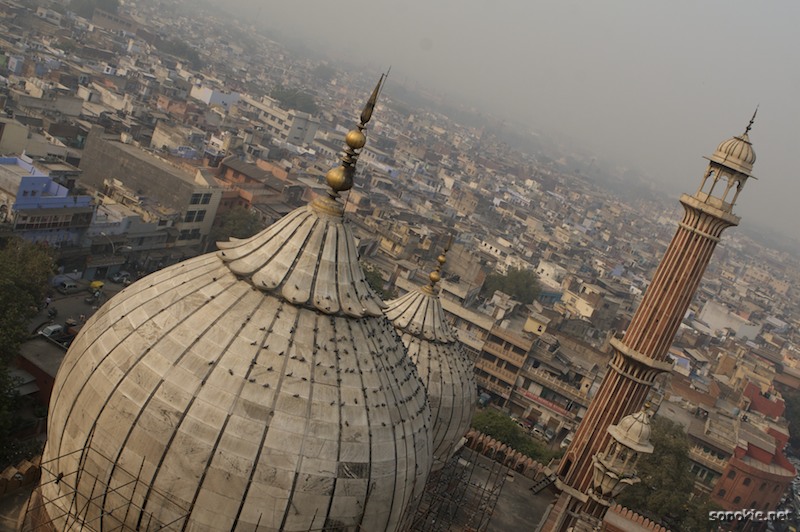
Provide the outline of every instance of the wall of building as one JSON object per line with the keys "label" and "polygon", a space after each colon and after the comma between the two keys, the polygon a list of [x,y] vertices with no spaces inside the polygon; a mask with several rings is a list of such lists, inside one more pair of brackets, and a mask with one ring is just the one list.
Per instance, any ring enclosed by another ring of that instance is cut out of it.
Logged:
{"label": "wall of building", "polygon": [[118,179],[128,188],[140,195],[155,199],[163,205],[179,212],[184,211],[195,188],[193,177],[143,151],[115,140],[105,139],[102,129],[94,127],[89,134],[80,166],[82,171],[81,182],[102,191],[104,187],[104,180],[114,178]]}
{"label": "wall of building", "polygon": [[28,137],[29,131],[27,127],[13,119],[7,118],[0,118],[0,154],[11,155],[19,155],[24,151],[28,142]]}
{"label": "wall of building", "polygon": [[[762,468],[748,463],[738,457],[734,456],[729,460],[727,468],[712,491],[712,501],[727,510],[749,509],[768,510],[775,510],[779,502],[794,477],[794,471],[786,471],[782,474],[777,474],[766,471]],[[775,467],[774,471],[779,471],[783,468]]]}

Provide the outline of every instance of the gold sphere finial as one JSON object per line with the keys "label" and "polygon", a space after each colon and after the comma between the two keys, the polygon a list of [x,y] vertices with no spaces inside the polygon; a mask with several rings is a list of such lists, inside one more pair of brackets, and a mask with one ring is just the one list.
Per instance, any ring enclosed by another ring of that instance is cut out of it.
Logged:
{"label": "gold sphere finial", "polygon": [[438,264],[439,262],[440,266],[443,266],[446,262],[446,256],[443,254],[442,254],[437,257]]}
{"label": "gold sphere finial", "polygon": [[441,280],[441,274],[436,270],[432,272],[431,272],[429,276],[430,282],[431,280],[431,285],[434,285]]}
{"label": "gold sphere finial", "polygon": [[350,190],[353,186],[355,171],[360,149],[366,145],[366,137],[363,131],[366,127],[366,123],[370,120],[381,88],[386,76],[382,74],[361,114],[357,129],[351,130],[345,137],[346,146],[342,159],[341,165],[328,171],[325,177],[327,185],[333,190],[329,194],[332,198],[336,198],[339,192]]}
{"label": "gold sphere finial", "polygon": [[363,132],[357,129],[354,129],[347,133],[345,139],[347,146],[355,150],[363,148],[366,143],[366,137]]}
{"label": "gold sphere finial", "polygon": [[328,171],[325,177],[327,185],[336,193],[348,190],[352,187],[352,179],[348,179],[348,174],[344,166],[338,166]]}

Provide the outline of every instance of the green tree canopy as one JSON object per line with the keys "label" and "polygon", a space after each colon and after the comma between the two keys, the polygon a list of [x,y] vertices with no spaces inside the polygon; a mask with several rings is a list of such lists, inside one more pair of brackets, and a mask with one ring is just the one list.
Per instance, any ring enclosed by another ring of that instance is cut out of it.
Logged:
{"label": "green tree canopy", "polygon": [[48,287],[48,280],[54,271],[54,264],[51,256],[45,248],[18,238],[11,238],[0,243],[0,469],[18,457],[19,445],[11,437],[14,421],[15,405],[14,382],[10,379],[8,371],[9,365],[18,354],[20,345],[29,335],[28,324],[37,313],[45,297]]}
{"label": "green tree canopy", "polygon": [[395,298],[397,294],[392,291],[384,289],[385,281],[376,267],[369,263],[361,261],[361,265],[365,275],[366,280],[375,293],[384,301]]}
{"label": "green tree canopy", "polygon": [[651,441],[654,446],[654,453],[641,457],[637,469],[641,482],[628,488],[617,497],[617,502],[637,512],[662,522],[673,530],[680,530],[689,532],[711,530],[707,511],[713,508],[706,497],[692,497],[695,476],[690,472],[689,445],[688,438],[679,424],[662,417],[655,417],[652,421]]}
{"label": "green tree canopy", "polygon": [[505,275],[494,273],[488,275],[485,281],[481,292],[484,297],[490,297],[497,289],[513,297],[524,304],[530,304],[539,293],[538,280],[536,275],[533,271],[525,269],[509,268]]}
{"label": "green tree canopy", "polygon": [[85,18],[91,18],[96,7],[106,12],[115,13],[117,12],[120,4],[119,0],[71,0],[70,5],[70,10]]}
{"label": "green tree canopy", "polygon": [[320,64],[312,70],[312,75],[314,78],[316,80],[323,83],[329,83],[334,77],[337,71],[332,67],[325,64]]}
{"label": "green tree canopy", "polygon": [[789,424],[789,430],[790,436],[789,443],[795,453],[800,453],[800,392],[796,390],[787,390],[781,393],[785,403],[785,409],[784,416]]}
{"label": "green tree canopy", "polygon": [[548,449],[544,444],[532,438],[512,419],[508,416],[491,408],[477,410],[473,417],[471,426],[481,432],[538,461],[545,464],[555,457],[560,456],[560,452]]}
{"label": "green tree canopy", "polygon": [[261,220],[255,213],[242,207],[236,207],[220,215],[218,224],[212,230],[209,237],[212,244],[211,249],[216,249],[216,242],[222,241],[226,241],[231,238],[249,238],[265,228],[265,224]]}
{"label": "green tree canopy", "polygon": [[278,85],[272,92],[271,97],[277,100],[283,108],[289,109],[293,109],[311,114],[317,114],[318,108],[312,96],[296,88],[288,88]]}
{"label": "green tree canopy", "polygon": [[20,343],[28,336],[28,324],[31,318],[37,314],[48,289],[47,282],[54,272],[54,263],[47,249],[18,238],[12,238],[0,244],[0,361],[8,363],[17,355]]}
{"label": "green tree canopy", "polygon": [[162,52],[176,56],[189,62],[195,68],[199,68],[202,66],[202,62],[199,53],[189,44],[182,40],[174,38],[168,38],[164,39],[159,39],[155,46]]}

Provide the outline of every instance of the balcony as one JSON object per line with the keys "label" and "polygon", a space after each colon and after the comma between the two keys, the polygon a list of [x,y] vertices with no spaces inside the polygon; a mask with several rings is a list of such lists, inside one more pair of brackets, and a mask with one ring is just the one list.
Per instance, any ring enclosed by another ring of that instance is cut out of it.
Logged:
{"label": "balcony", "polygon": [[479,377],[478,375],[477,379],[478,385],[504,398],[504,399],[508,399],[510,395],[510,387],[507,387],[496,384],[487,379]]}
{"label": "balcony", "polygon": [[483,351],[496,356],[517,366],[522,367],[526,359],[526,355],[520,355],[516,353],[511,349],[504,349],[498,345],[490,342],[486,342],[483,347]]}
{"label": "balcony", "polygon": [[457,336],[460,342],[469,347],[478,351],[482,350],[485,344],[484,340],[475,335],[460,329],[456,329]]}
{"label": "balcony", "polygon": [[689,447],[689,458],[693,461],[709,469],[721,474],[723,473],[726,467],[726,461],[715,456],[705,451],[697,445]]}
{"label": "balcony", "polygon": [[577,420],[577,417],[575,413],[569,411],[562,406],[533,393],[521,388],[515,388],[514,392],[516,396],[538,404],[539,405],[547,408],[551,411],[561,415],[568,420]]}
{"label": "balcony", "polygon": [[503,381],[511,385],[515,384],[517,374],[504,368],[501,368],[489,361],[484,359],[479,359],[476,363],[476,368],[481,369]]}
{"label": "balcony", "polygon": [[567,398],[584,406],[587,406],[589,402],[587,395],[581,391],[560,380],[551,374],[543,370],[536,368],[524,368],[523,375],[528,377],[535,382],[553,391],[562,395]]}

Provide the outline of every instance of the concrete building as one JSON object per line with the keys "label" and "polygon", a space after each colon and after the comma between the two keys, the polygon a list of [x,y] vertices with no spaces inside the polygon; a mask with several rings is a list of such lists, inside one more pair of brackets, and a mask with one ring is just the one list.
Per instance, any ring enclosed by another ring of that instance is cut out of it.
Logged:
{"label": "concrete building", "polygon": [[69,195],[69,190],[35,167],[30,158],[0,158],[0,221],[10,222],[15,233],[27,240],[46,243],[56,248],[78,246],[91,222],[94,210],[91,197],[83,196]]}
{"label": "concrete building", "polygon": [[238,103],[241,114],[255,118],[265,124],[266,131],[278,140],[299,146],[312,144],[319,126],[319,120],[307,113],[295,110],[282,109],[275,100],[267,97],[256,100],[244,95]]}
{"label": "concrete building", "polygon": [[530,333],[502,328],[495,325],[490,331],[484,343],[475,365],[476,378],[480,391],[491,395],[495,403],[502,407],[508,407],[521,370],[525,364],[530,350],[536,337]]}
{"label": "concrete building", "polygon": [[210,106],[220,106],[228,110],[237,103],[241,97],[240,93],[217,89],[205,86],[193,86],[190,92],[189,96]]}
{"label": "concrete building", "polygon": [[135,205],[150,217],[144,220],[158,219],[161,225],[173,227],[174,235],[167,243],[167,247],[190,248],[198,252],[205,248],[223,191],[213,180],[201,172],[185,170],[141,149],[104,134],[100,128],[93,128],[89,135],[81,162],[82,182],[125,205]]}

